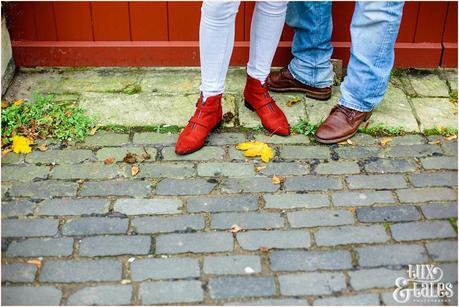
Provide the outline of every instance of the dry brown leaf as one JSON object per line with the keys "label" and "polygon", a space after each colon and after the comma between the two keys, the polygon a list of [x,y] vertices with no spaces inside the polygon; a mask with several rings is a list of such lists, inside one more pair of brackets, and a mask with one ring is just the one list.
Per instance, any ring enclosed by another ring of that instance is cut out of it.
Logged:
{"label": "dry brown leaf", "polygon": [[440,139],[428,142],[428,144],[435,145],[435,144],[439,144],[442,142],[439,140]]}
{"label": "dry brown leaf", "polygon": [[32,260],[28,260],[27,263],[36,265],[38,269],[42,266],[42,261],[38,259],[30,259]]}
{"label": "dry brown leaf", "polygon": [[258,172],[266,168],[266,166],[257,166],[256,168],[256,172]]}
{"label": "dry brown leaf", "polygon": [[348,145],[347,141],[342,141],[340,142],[336,143],[339,145]]}
{"label": "dry brown leaf", "polygon": [[301,101],[301,99],[297,97],[293,97],[287,101],[286,104],[289,108],[290,107]]}
{"label": "dry brown leaf", "polygon": [[43,152],[48,150],[48,144],[44,143],[43,143],[38,146],[37,147],[38,150]]}
{"label": "dry brown leaf", "polygon": [[260,252],[261,252],[265,253],[269,251],[269,249],[267,247],[263,246],[259,248]]}
{"label": "dry brown leaf", "polygon": [[131,281],[127,279],[123,279],[122,281],[121,279],[121,284],[125,285],[126,284],[130,284],[131,282]]}
{"label": "dry brown leaf", "polygon": [[105,165],[108,165],[113,163],[115,159],[113,158],[115,157],[109,157],[105,159],[104,162]]}
{"label": "dry brown leaf", "polygon": [[146,150],[144,146],[143,149],[145,153],[143,154],[142,155],[143,160],[147,160],[151,159],[151,156]]}
{"label": "dry brown leaf", "polygon": [[451,135],[453,136],[445,137],[445,140],[450,141],[458,138],[458,136],[456,135]]}
{"label": "dry brown leaf", "polygon": [[436,127],[439,132],[443,132],[441,131],[445,130],[445,127],[440,124],[437,124]]}
{"label": "dry brown leaf", "polygon": [[347,141],[346,142],[350,145],[354,145],[354,143],[350,140],[352,139],[347,139]]}
{"label": "dry brown leaf", "polygon": [[128,152],[123,159],[124,162],[127,163],[133,164],[137,162],[137,155],[132,153]]}
{"label": "dry brown leaf", "polygon": [[355,213],[356,209],[357,208],[352,207],[350,208],[347,209],[347,210],[352,213]]}
{"label": "dry brown leaf", "polygon": [[272,183],[275,184],[280,184],[284,182],[285,181],[285,177],[280,176],[276,176],[276,175],[272,177]]}
{"label": "dry brown leaf", "polygon": [[2,150],[2,155],[5,155],[12,151],[12,149],[11,148],[7,148],[7,149]]}
{"label": "dry brown leaf", "polygon": [[8,101],[4,100],[3,100],[1,104],[1,108],[3,109],[8,107],[9,105]]}
{"label": "dry brown leaf", "polygon": [[91,129],[89,133],[89,135],[95,135],[96,131],[99,129],[100,125],[97,125]]}
{"label": "dry brown leaf", "polygon": [[131,174],[132,176],[136,176],[139,172],[140,170],[138,166],[137,165],[133,165],[131,168]]}
{"label": "dry brown leaf", "polygon": [[239,226],[236,224],[235,224],[231,226],[230,232],[233,233],[237,233],[244,230],[243,229],[243,228]]}
{"label": "dry brown leaf", "polygon": [[392,140],[393,139],[389,137],[385,137],[381,139],[380,138],[379,142],[381,146],[385,146],[391,142]]}

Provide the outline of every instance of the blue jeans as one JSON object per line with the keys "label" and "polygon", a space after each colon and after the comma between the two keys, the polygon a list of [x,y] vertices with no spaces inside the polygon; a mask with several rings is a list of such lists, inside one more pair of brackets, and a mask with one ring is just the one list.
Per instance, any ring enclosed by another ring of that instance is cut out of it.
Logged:
{"label": "blue jeans", "polygon": [[[347,75],[341,85],[341,96],[337,104],[362,112],[368,112],[374,109],[383,98],[390,78],[390,74],[394,61],[394,47],[400,26],[404,2],[391,2],[387,1],[363,2],[356,1],[350,29],[351,35],[351,43],[350,58],[347,70]],[[288,67],[293,76],[299,81],[308,85],[321,88],[331,86],[333,82],[333,69],[330,60],[333,50],[331,43],[332,27],[331,2],[289,2],[286,21],[295,31],[292,46],[292,53],[294,57]]]}

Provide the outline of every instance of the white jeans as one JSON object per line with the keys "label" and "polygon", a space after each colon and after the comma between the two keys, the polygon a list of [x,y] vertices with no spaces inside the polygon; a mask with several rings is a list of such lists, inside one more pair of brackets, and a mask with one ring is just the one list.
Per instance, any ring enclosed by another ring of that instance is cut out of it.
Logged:
{"label": "white jeans", "polygon": [[[201,9],[200,38],[201,84],[200,88],[204,101],[208,97],[223,93],[225,80],[234,44],[235,26],[235,20],[240,2],[212,1],[204,1]],[[250,44],[249,61],[247,65],[247,74],[264,83],[270,71],[271,63],[281,36],[286,14],[287,2],[257,2],[252,19],[250,37]]]}

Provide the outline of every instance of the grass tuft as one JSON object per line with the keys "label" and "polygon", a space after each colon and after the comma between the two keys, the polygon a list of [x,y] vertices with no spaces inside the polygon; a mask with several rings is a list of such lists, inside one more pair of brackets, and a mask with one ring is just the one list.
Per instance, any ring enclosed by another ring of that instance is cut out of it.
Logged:
{"label": "grass tuft", "polygon": [[295,124],[292,128],[292,131],[297,134],[302,134],[306,136],[313,135],[315,135],[314,134],[320,125],[320,123],[318,124],[312,124],[308,122],[304,119],[300,119],[300,121]]}

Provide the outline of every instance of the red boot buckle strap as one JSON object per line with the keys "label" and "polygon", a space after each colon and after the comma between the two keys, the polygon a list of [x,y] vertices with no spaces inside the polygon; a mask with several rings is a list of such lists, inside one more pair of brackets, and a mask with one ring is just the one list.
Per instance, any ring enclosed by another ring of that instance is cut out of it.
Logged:
{"label": "red boot buckle strap", "polygon": [[275,103],[276,102],[272,99],[268,99],[270,100],[263,100],[263,101],[259,103],[255,106],[253,104],[249,104],[256,110],[258,110],[271,103]]}
{"label": "red boot buckle strap", "polygon": [[208,123],[205,121],[201,119],[196,117],[192,117],[189,121],[189,123],[193,123],[201,126],[207,129],[209,129],[208,127]]}
{"label": "red boot buckle strap", "polygon": [[196,105],[197,109],[202,112],[206,113],[210,113],[218,111],[221,106],[220,104],[208,105],[204,104],[203,106],[198,100],[198,103]]}

